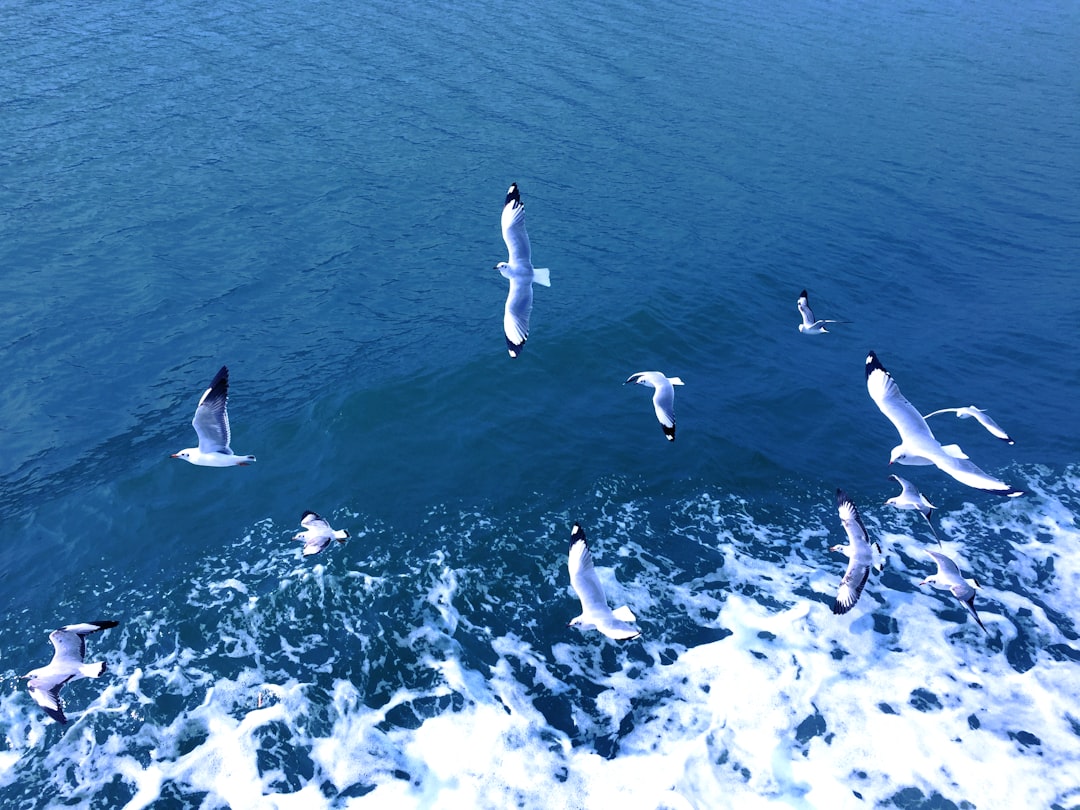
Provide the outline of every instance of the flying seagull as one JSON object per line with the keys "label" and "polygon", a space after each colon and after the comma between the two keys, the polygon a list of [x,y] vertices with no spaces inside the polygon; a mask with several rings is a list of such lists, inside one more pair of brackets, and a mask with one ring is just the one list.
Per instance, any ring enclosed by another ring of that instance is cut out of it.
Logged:
{"label": "flying seagull", "polygon": [[989,475],[972,463],[957,445],[942,446],[935,438],[925,420],[903,395],[893,378],[881,364],[873,351],[867,355],[865,368],[868,393],[882,412],[893,424],[900,436],[901,443],[892,449],[890,462],[911,465],[934,465],[965,485],[1012,498],[1024,493]]}
{"label": "flying seagull", "polygon": [[797,302],[797,306],[802,318],[802,322],[798,328],[801,333],[806,334],[818,334],[829,333],[824,324],[835,323],[848,323],[847,321],[831,320],[832,319],[816,320],[808,302],[808,294],[805,289],[801,292]]}
{"label": "flying seagull", "polygon": [[922,418],[927,419],[933,416],[945,413],[955,413],[958,418],[974,418],[990,433],[1010,445],[1015,444],[1011,438],[984,410],[972,405],[965,407],[940,409],[927,414]]}
{"label": "flying seagull", "polygon": [[640,630],[631,624],[637,619],[627,606],[620,607],[613,611],[608,605],[602,586],[596,573],[584,530],[576,523],[572,526],[569,550],[568,565],[571,583],[581,602],[582,613],[568,622],[568,626],[575,626],[585,629],[595,628],[608,637],[617,640],[631,639],[640,635]]}
{"label": "flying seagull", "polygon": [[668,440],[673,442],[675,437],[674,402],[674,385],[685,385],[679,377],[667,377],[659,371],[646,371],[633,374],[623,384],[633,383],[651,386],[655,389],[652,399],[656,416]]}
{"label": "flying seagull", "polygon": [[504,330],[508,351],[511,358],[518,357],[528,337],[533,295],[532,284],[537,283],[550,288],[550,273],[548,268],[533,268],[531,261],[531,247],[524,220],[524,208],[517,185],[513,183],[508,189],[501,218],[503,238],[509,252],[508,261],[499,263],[494,266],[510,283],[504,311]]}
{"label": "flying seagull", "polygon": [[[834,545],[828,550],[843,553],[848,557],[848,566],[839,586],[838,593],[832,608],[833,613],[839,615],[847,613],[858,601],[868,578],[873,561],[871,546],[868,535],[857,508],[842,489],[837,489],[837,505],[839,517],[848,539],[848,545]],[[874,542],[874,546],[880,554],[880,547]]]}
{"label": "flying seagull", "polygon": [[230,447],[231,432],[227,410],[228,370],[226,366],[222,366],[215,376],[210,386],[200,398],[192,424],[197,434],[199,442],[197,447],[185,449],[173,454],[171,458],[181,458],[195,465],[215,467],[245,466],[257,461],[254,455],[236,455]]}
{"label": "flying seagull", "polygon": [[940,540],[930,520],[930,516],[936,507],[929,502],[917,489],[912,483],[894,474],[888,477],[897,482],[902,488],[901,494],[886,500],[885,505],[890,505],[901,510],[916,510],[924,517],[935,538],[940,546]]}
{"label": "flying seagull", "polygon": [[937,565],[937,572],[923,580],[919,585],[929,584],[935,588],[950,591],[959,601],[963,603],[980,627],[989,634],[974,608],[975,589],[981,586],[976,579],[965,580],[961,575],[958,567],[954,561],[942,553],[927,549],[928,553],[932,556]]}
{"label": "flying seagull", "polygon": [[303,556],[308,556],[316,554],[322,551],[330,544],[331,540],[337,540],[340,544],[350,537],[348,530],[333,530],[326,520],[313,511],[305,511],[302,516],[301,524],[306,530],[295,535],[293,539],[304,543]]}
{"label": "flying seagull", "polygon": [[85,637],[93,633],[117,626],[117,621],[98,621],[64,626],[51,632],[49,637],[54,649],[54,655],[49,664],[31,671],[24,677],[29,679],[28,688],[32,697],[50,717],[62,724],[67,722],[59,698],[60,689],[70,681],[86,677],[98,679],[106,670],[106,662],[85,663]]}

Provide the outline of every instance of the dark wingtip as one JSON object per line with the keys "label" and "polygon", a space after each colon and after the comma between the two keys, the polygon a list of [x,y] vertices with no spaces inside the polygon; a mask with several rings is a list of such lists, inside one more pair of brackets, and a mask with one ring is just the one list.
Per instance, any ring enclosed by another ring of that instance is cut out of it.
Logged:
{"label": "dark wingtip", "polygon": [[569,543],[571,549],[575,543],[582,542],[587,546],[588,545],[585,532],[579,523],[575,522],[572,526],[571,530],[570,545]]}
{"label": "dark wingtip", "polygon": [[111,620],[103,620],[99,621],[94,621],[89,623],[97,626],[99,630],[103,630],[112,628],[118,626],[119,622]]}
{"label": "dark wingtip", "polygon": [[301,523],[310,516],[311,516],[317,519],[321,519],[318,514],[313,511],[309,510],[305,510],[302,515],[301,519]]}
{"label": "dark wingtip", "polygon": [[675,439],[675,426],[670,427],[662,426],[663,431],[668,440],[673,442]]}
{"label": "dark wingtip", "polygon": [[504,205],[514,202],[520,204],[520,193],[516,181],[510,185],[510,186],[507,192],[506,199]]}
{"label": "dark wingtip", "polygon": [[209,387],[213,389],[221,385],[227,386],[229,373],[227,365],[223,365],[214,377]]}
{"label": "dark wingtip", "polygon": [[506,343],[509,354],[511,358],[517,358],[523,349],[525,344],[525,341],[519,344],[515,344],[508,338],[506,338]]}
{"label": "dark wingtip", "polygon": [[867,378],[874,370],[880,370],[887,373],[885,369],[878,359],[874,351],[870,350],[867,356],[865,368]]}
{"label": "dark wingtip", "polygon": [[808,298],[808,294],[806,289],[805,291],[805,289],[801,291],[800,296],[802,298]]}

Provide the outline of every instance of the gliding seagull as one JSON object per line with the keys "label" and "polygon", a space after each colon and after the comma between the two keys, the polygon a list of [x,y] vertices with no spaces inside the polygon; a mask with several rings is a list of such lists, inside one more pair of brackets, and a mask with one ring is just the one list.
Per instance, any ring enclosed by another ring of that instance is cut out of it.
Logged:
{"label": "gliding seagull", "polygon": [[210,386],[201,397],[192,422],[199,440],[198,447],[185,449],[173,454],[171,458],[181,458],[195,465],[216,467],[245,466],[257,461],[254,455],[236,455],[230,447],[231,432],[227,410],[228,369],[223,365],[214,378]]}
{"label": "gliding seagull", "polygon": [[798,328],[801,333],[806,334],[820,334],[829,333],[824,324],[835,323],[847,323],[849,322],[829,319],[820,320],[816,320],[808,303],[808,294],[805,289],[801,292],[797,302],[797,306],[802,318],[802,322]]}
{"label": "gliding seagull", "polygon": [[54,655],[49,664],[31,671],[24,677],[29,679],[28,689],[32,697],[53,719],[62,724],[67,722],[59,698],[60,689],[70,681],[86,677],[98,679],[107,669],[105,661],[85,664],[85,636],[119,625],[117,621],[99,621],[64,626],[50,633],[49,637],[54,649]]}
{"label": "gliding seagull", "polygon": [[514,359],[520,354],[528,337],[533,295],[532,284],[536,283],[550,287],[550,274],[548,268],[533,268],[531,261],[531,248],[524,221],[524,208],[517,185],[513,182],[508,190],[501,218],[502,235],[508,250],[508,262],[499,262],[495,267],[510,283],[504,310],[504,331],[509,355]]}
{"label": "gliding seagull", "polygon": [[965,407],[940,409],[927,414],[922,418],[927,419],[933,416],[945,413],[955,413],[958,418],[974,418],[990,433],[1010,445],[1015,444],[1011,438],[992,418],[987,415],[985,410],[972,406]]}
{"label": "gliding seagull", "polygon": [[301,520],[301,525],[305,527],[305,531],[295,535],[293,539],[304,543],[303,556],[308,556],[316,554],[324,550],[332,540],[337,540],[340,544],[350,537],[348,530],[335,530],[331,528],[327,521],[316,513],[311,511],[304,511]]}
{"label": "gliding seagull", "polygon": [[633,374],[623,384],[636,383],[650,386],[655,389],[652,399],[656,416],[662,427],[664,433],[669,441],[675,440],[674,400],[673,385],[684,385],[683,381],[678,377],[669,378],[657,371],[646,371]]}
{"label": "gliding seagull", "polygon": [[595,628],[608,637],[617,640],[627,640],[640,636],[640,630],[631,624],[637,619],[627,606],[620,607],[613,611],[608,605],[602,586],[596,573],[584,530],[576,523],[572,526],[568,560],[568,566],[571,583],[581,602],[582,613],[569,621],[568,626],[575,626],[585,629]]}
{"label": "gliding seagull", "polygon": [[965,485],[997,494],[1014,497],[1024,493],[989,475],[973,464],[957,445],[942,446],[934,436],[925,420],[902,394],[892,377],[881,364],[875,353],[871,351],[866,358],[865,370],[868,393],[882,412],[893,424],[901,437],[901,444],[892,449],[890,461],[909,465],[934,465]]}
{"label": "gliding seagull", "polygon": [[[842,489],[837,489],[838,514],[848,539],[848,546],[837,545],[831,546],[829,550],[843,552],[849,559],[847,568],[842,580],[832,610],[837,615],[845,614],[854,606],[860,597],[868,577],[873,561],[873,557],[867,532],[857,508]],[[881,548],[874,544],[880,554]]]}
{"label": "gliding seagull", "polygon": [[987,630],[975,610],[974,605],[975,588],[981,587],[976,579],[965,580],[962,576],[956,563],[951,559],[942,553],[931,550],[927,550],[937,564],[937,572],[923,580],[919,585],[929,584],[938,589],[949,590],[958,600],[964,604],[980,627],[988,634]]}
{"label": "gliding seagull", "polygon": [[929,502],[910,482],[894,474],[889,477],[902,487],[901,494],[886,500],[885,505],[890,505],[902,510],[916,510],[924,517],[935,538],[940,544],[940,540],[930,520],[930,516],[936,507]]}

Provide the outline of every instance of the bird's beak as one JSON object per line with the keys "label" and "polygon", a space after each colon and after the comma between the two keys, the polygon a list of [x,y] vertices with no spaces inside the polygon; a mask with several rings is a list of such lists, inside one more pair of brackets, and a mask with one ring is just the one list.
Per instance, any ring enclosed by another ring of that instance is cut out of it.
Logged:
{"label": "bird's beak", "polygon": [[170,457],[173,458],[177,458],[180,456],[177,454],[171,454]]}
{"label": "bird's beak", "polygon": [[919,583],[919,586],[923,586],[923,585],[927,584],[927,580],[924,580]]}

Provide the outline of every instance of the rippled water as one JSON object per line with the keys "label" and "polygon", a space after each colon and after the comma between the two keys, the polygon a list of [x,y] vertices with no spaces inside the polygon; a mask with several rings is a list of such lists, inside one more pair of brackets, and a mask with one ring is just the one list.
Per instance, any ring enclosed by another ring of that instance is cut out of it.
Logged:
{"label": "rippled water", "polygon": [[[1077,615],[1077,336],[1080,146],[1074,51],[1080,16],[1073,6],[796,4],[766,13],[755,4],[401,4],[87,5],[43,2],[2,8],[4,93],[0,103],[0,376],[0,515],[3,532],[0,799],[13,806],[110,806],[697,807],[740,806],[1077,807]],[[917,408],[985,406],[1017,441],[1010,448],[968,421],[936,416],[935,433],[1028,494],[1008,501],[965,488],[931,467],[902,469],[935,504],[945,550],[978,580],[984,635],[954,598],[917,585],[932,569],[920,517],[884,508],[894,431],[866,394],[862,359],[873,348]],[[503,349],[500,208],[509,182],[521,185],[536,264],[552,268],[552,288],[537,289],[529,345],[516,362]],[[121,623],[88,642],[108,675],[66,687],[67,727],[49,721],[17,678],[49,657],[48,632],[64,623],[109,617]],[[571,522],[586,526],[609,599],[639,615],[643,637],[623,645],[564,626],[579,611],[564,565]],[[189,422],[200,393],[222,363],[230,365],[233,447],[260,458],[250,469],[198,469],[167,458],[193,440]],[[886,558],[851,614],[829,611],[844,565],[833,491],[850,492]],[[644,389],[621,382],[646,368],[677,376],[678,442],[665,443]],[[305,508],[322,512],[353,539],[309,560],[290,539]],[[817,315],[852,321],[817,339],[798,335],[795,298],[806,287]]]}

